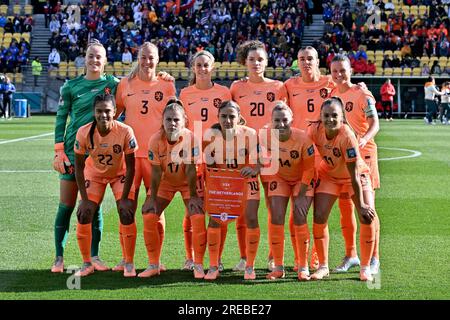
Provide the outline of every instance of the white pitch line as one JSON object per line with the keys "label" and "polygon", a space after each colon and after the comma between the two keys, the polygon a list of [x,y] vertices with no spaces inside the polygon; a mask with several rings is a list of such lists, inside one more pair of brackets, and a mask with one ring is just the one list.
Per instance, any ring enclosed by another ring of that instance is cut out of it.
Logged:
{"label": "white pitch line", "polygon": [[422,155],[422,153],[418,151],[414,150],[405,149],[399,148],[381,147],[378,147],[379,149],[394,150],[402,151],[411,153],[410,155],[397,157],[385,158],[381,158],[377,160],[382,161],[386,161],[403,159],[410,158],[418,157]]}
{"label": "white pitch line", "polygon": [[55,172],[52,170],[0,170],[0,173],[50,173]]}
{"label": "white pitch line", "polygon": [[52,131],[51,133],[47,133],[39,135],[26,137],[22,138],[15,139],[3,141],[0,141],[0,144],[4,144],[18,142],[32,139],[37,138],[53,135],[54,134]]}

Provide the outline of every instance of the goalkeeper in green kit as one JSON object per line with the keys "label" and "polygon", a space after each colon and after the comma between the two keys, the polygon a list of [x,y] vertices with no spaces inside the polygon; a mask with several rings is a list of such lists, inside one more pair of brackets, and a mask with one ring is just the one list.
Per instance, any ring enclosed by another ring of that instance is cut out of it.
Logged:
{"label": "goalkeeper in green kit", "polygon": [[[68,235],[71,215],[76,205],[78,189],[74,173],[74,144],[77,131],[82,126],[94,120],[92,104],[96,95],[103,93],[115,94],[119,80],[113,76],[103,74],[106,63],[106,51],[102,44],[96,40],[89,44],[86,53],[86,70],[84,75],[66,82],[61,89],[61,96],[56,118],[55,131],[55,153],[53,165],[54,169],[60,173],[60,199],[54,227],[56,258],[51,270],[53,272],[64,272],[63,254]],[[101,208],[95,213],[92,225],[92,241],[91,248],[92,262],[96,271],[105,271],[110,269],[99,257],[99,244],[101,239],[103,223]],[[67,125],[68,116],[70,119]]]}

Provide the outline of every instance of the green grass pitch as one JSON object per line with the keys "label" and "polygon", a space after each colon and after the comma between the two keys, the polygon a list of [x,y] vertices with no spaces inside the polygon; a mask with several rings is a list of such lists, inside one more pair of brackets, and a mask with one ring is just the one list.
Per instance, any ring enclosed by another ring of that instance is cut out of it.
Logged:
{"label": "green grass pitch", "polygon": [[[184,249],[182,227],[183,208],[179,195],[166,211],[167,228],[161,260],[170,269],[157,278],[145,279],[125,279],[120,273],[98,272],[81,280],[81,290],[69,290],[66,285],[70,274],[50,274],[50,267],[54,258],[53,225],[58,203],[59,186],[57,173],[52,170],[54,116],[35,116],[28,119],[16,119],[0,122],[0,299],[260,299],[264,300],[295,299],[450,299],[450,267],[449,260],[450,234],[450,126],[426,126],[420,120],[398,120],[387,123],[383,121],[378,136],[381,180],[382,186],[376,196],[377,209],[381,222],[381,275],[370,285],[360,282],[358,269],[343,275],[332,274],[326,281],[299,283],[292,269],[293,255],[288,232],[286,227],[286,262],[288,269],[286,279],[274,282],[265,279],[267,247],[267,212],[262,200],[259,213],[261,229],[261,242],[256,263],[258,280],[244,283],[242,274],[230,271],[239,259],[234,223],[230,225],[223,259],[226,269],[216,282],[195,281],[191,273],[179,271],[184,261]],[[111,266],[119,261],[118,217],[110,190],[104,200],[105,223],[103,239],[101,243],[101,255]],[[335,206],[330,218],[330,267],[337,265],[345,253],[339,225],[339,214]],[[76,266],[82,264],[75,233],[76,219],[73,215],[65,256],[65,266]],[[135,261],[138,271],[146,268],[147,258],[143,241],[141,212],[137,211],[138,235]],[[421,152],[421,156],[385,161],[381,159],[408,156],[412,152],[386,148],[408,149]],[[39,137],[11,142],[12,139]],[[208,254],[204,265],[208,267]],[[141,191],[140,203],[144,197]]]}

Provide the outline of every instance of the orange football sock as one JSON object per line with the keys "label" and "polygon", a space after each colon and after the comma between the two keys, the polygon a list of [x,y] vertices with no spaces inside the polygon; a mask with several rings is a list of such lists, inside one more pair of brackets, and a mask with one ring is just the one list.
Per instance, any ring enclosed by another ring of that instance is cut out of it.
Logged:
{"label": "orange football sock", "polygon": [[152,213],[148,213],[143,215],[144,225],[144,239],[150,264],[159,264],[160,255],[161,251],[161,243],[159,230],[158,223],[161,218],[157,215]]}
{"label": "orange football sock", "polygon": [[291,205],[289,220],[289,227],[291,243],[294,251],[294,263],[298,265],[300,261],[299,260],[297,244],[296,240],[294,220],[293,205]]}
{"label": "orange football sock", "polygon": [[162,249],[165,233],[165,218],[164,211],[160,216],[158,222],[158,230],[160,238],[160,248]]}
{"label": "orange football sock", "polygon": [[357,224],[356,219],[354,213],[354,208],[353,203],[351,198],[339,198],[340,217],[341,229],[345,242],[345,255],[348,257],[357,257],[356,244],[356,240]]}
{"label": "orange football sock", "polygon": [[268,255],[268,259],[272,259],[273,257],[271,246],[270,234],[271,214],[271,209],[270,202],[268,196],[268,192],[265,188],[264,191],[264,199],[267,210],[268,217],[267,218],[267,224],[268,240],[268,244],[269,250]]}
{"label": "orange football sock", "polygon": [[207,232],[207,237],[208,249],[210,260],[210,266],[214,267],[218,267],[221,239],[221,227],[217,228],[208,227]]}
{"label": "orange football sock", "polygon": [[240,253],[240,257],[246,257],[246,234],[247,230],[245,218],[245,214],[241,214],[238,218],[236,222],[236,232],[238,243]]}
{"label": "orange football sock", "polygon": [[91,260],[91,253],[92,231],[92,223],[87,224],[83,224],[77,223],[77,227],[76,231],[79,248],[83,259],[83,262],[90,262]]}
{"label": "orange football sock", "polygon": [[380,234],[380,221],[378,216],[376,216],[374,221],[376,224],[376,231],[374,248],[372,256],[378,259],[379,259],[379,252]]}
{"label": "orange football sock", "polygon": [[320,265],[328,265],[328,257],[329,237],[328,223],[323,224],[319,224],[313,223],[313,230],[314,242],[317,252],[319,260]]}
{"label": "orange football sock", "polygon": [[299,260],[299,268],[307,268],[308,266],[308,257],[310,237],[309,229],[307,224],[302,224],[304,225],[296,225],[294,226],[295,230],[295,236],[296,244]]}
{"label": "orange football sock", "polygon": [[278,225],[272,224],[270,225],[271,231],[271,243],[274,262],[276,266],[280,266],[284,265],[284,231],[284,225]]}
{"label": "orange football sock", "polygon": [[204,255],[206,250],[206,241],[207,239],[205,223],[205,215],[201,214],[193,214],[190,218],[192,225],[192,231],[193,229],[192,237],[194,256],[194,263],[199,264],[203,264]]}
{"label": "orange football sock", "polygon": [[373,220],[370,225],[364,224],[360,224],[360,245],[361,257],[360,262],[361,260],[361,266],[370,266],[370,260],[372,256],[374,248],[375,242],[376,224]]}
{"label": "orange football sock", "polygon": [[258,227],[256,228],[252,228],[254,229],[247,228],[246,237],[246,255],[247,259],[246,263],[246,267],[253,267],[257,253],[260,237],[260,228]]}
{"label": "orange football sock", "polygon": [[183,219],[183,220],[184,242],[186,259],[194,260],[193,259],[193,230],[191,222],[191,219],[188,217],[187,208]]}
{"label": "orange football sock", "polygon": [[123,238],[122,239],[123,235],[123,230],[122,225],[119,221],[119,236],[121,249],[122,255],[122,259],[125,260],[125,256],[126,256],[124,247]]}
{"label": "orange football sock", "polygon": [[136,224],[134,221],[132,224],[128,225],[122,225],[121,223],[122,233],[123,245],[125,253],[125,262],[128,263],[133,263],[135,251],[137,233],[137,229]]}
{"label": "orange football sock", "polygon": [[228,223],[226,222],[222,223],[221,221],[220,225],[221,224],[220,228],[221,230],[221,234],[219,252],[219,260],[222,256],[223,252],[228,230]]}

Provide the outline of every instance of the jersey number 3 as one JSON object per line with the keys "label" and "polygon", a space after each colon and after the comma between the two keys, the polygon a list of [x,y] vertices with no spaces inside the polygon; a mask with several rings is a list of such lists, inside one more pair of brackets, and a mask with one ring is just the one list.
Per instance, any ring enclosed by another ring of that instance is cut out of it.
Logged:
{"label": "jersey number 3", "polygon": [[146,100],[142,100],[142,107],[141,114],[147,114],[148,112],[148,101]]}

